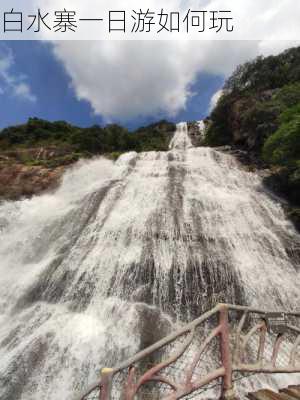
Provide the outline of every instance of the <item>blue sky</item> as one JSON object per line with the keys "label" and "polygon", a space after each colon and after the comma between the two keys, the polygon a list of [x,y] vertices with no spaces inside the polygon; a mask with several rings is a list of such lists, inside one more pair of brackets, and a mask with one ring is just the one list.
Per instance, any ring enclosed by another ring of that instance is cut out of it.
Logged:
{"label": "blue sky", "polygon": [[[7,73],[12,84],[7,82],[7,77],[0,76],[0,97],[1,101],[0,114],[0,128],[15,124],[23,123],[30,117],[36,117],[51,120],[64,120],[80,126],[88,126],[94,124],[105,124],[108,120],[101,115],[101,111],[94,110],[92,101],[87,100],[78,100],[78,93],[70,75],[66,70],[65,64],[54,54],[52,47],[49,43],[34,41],[30,42],[22,41],[9,41],[0,43],[0,59],[10,54],[11,59]],[[220,89],[224,81],[224,75],[198,71],[188,86],[189,94],[183,109],[178,109],[175,113],[171,113],[167,110],[149,110],[147,115],[142,115],[138,110],[135,116],[132,112],[128,118],[119,118],[117,114],[109,118],[109,122],[119,122],[131,129],[164,118],[177,122],[185,120],[201,119],[207,115],[211,98],[216,91]],[[20,82],[25,90],[20,90]],[[16,91],[16,81],[19,86]]]}

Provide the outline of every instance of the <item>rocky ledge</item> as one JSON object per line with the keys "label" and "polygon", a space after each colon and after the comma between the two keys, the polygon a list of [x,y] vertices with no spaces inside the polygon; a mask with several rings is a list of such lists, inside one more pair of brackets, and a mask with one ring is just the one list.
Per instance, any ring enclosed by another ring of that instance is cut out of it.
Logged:
{"label": "rocky ledge", "polygon": [[29,197],[40,194],[47,190],[55,189],[58,185],[63,174],[67,167],[77,161],[79,157],[69,148],[57,148],[52,146],[50,147],[45,147],[22,149],[0,153],[0,200],[17,200],[23,197]]}

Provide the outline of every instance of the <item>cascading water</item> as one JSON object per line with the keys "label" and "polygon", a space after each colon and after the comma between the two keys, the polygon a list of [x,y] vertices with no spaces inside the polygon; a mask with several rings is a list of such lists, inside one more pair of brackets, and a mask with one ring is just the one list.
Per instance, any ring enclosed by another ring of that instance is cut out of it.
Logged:
{"label": "cascading water", "polygon": [[194,318],[220,301],[278,309],[296,309],[300,300],[299,269],[299,255],[300,237],[285,217],[281,205],[264,190],[261,180],[256,174],[244,171],[233,156],[208,148],[194,148],[188,135],[186,123],[178,124],[169,152],[127,153],[114,163],[102,158],[80,163],[65,175],[61,186],[57,191],[29,200],[3,203],[0,208],[0,399],[5,400],[48,400],[69,399],[72,394],[96,378],[102,365],[113,365],[153,342],[174,328],[174,324]]}

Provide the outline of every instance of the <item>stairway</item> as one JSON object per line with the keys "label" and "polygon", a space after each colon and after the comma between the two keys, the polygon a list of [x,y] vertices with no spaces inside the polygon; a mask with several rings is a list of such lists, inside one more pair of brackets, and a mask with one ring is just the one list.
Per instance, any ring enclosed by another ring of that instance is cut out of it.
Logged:
{"label": "stairway", "polygon": [[300,386],[288,386],[288,388],[284,389],[282,389],[277,393],[273,391],[268,389],[260,390],[256,392],[252,393],[249,393],[248,396],[249,400],[300,400]]}

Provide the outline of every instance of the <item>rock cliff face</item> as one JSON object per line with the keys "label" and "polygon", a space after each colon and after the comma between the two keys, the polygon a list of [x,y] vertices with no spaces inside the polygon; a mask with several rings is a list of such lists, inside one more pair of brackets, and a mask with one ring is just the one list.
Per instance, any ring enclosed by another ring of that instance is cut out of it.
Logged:
{"label": "rock cliff face", "polygon": [[191,121],[187,123],[188,128],[189,136],[194,147],[196,147],[203,146],[205,142],[205,137],[209,121],[207,118],[206,120],[196,121]]}
{"label": "rock cliff face", "polygon": [[265,139],[263,129],[267,126],[268,134],[270,134],[276,130],[277,126],[276,122],[280,112],[279,108],[268,109],[269,102],[271,102],[278,90],[267,90],[256,94],[255,96],[240,96],[235,99],[228,110],[227,118],[228,122],[228,127],[232,135],[231,142],[233,145],[242,146],[249,151],[258,152],[262,146]]}
{"label": "rock cliff face", "polygon": [[62,148],[51,146],[45,147],[21,149],[10,151],[0,153],[0,200],[16,200],[22,197],[30,197],[34,195],[40,194],[46,190],[50,190],[56,188],[60,181],[62,175],[68,166],[78,160],[73,156],[71,151],[68,147]]}
{"label": "rock cliff face", "polygon": [[48,190],[57,186],[61,176],[65,169],[64,167],[59,167],[52,169],[36,166],[30,167],[16,164],[14,165],[0,167],[0,199],[7,199],[16,200],[22,197],[30,197],[33,195],[39,194],[46,190]]}

